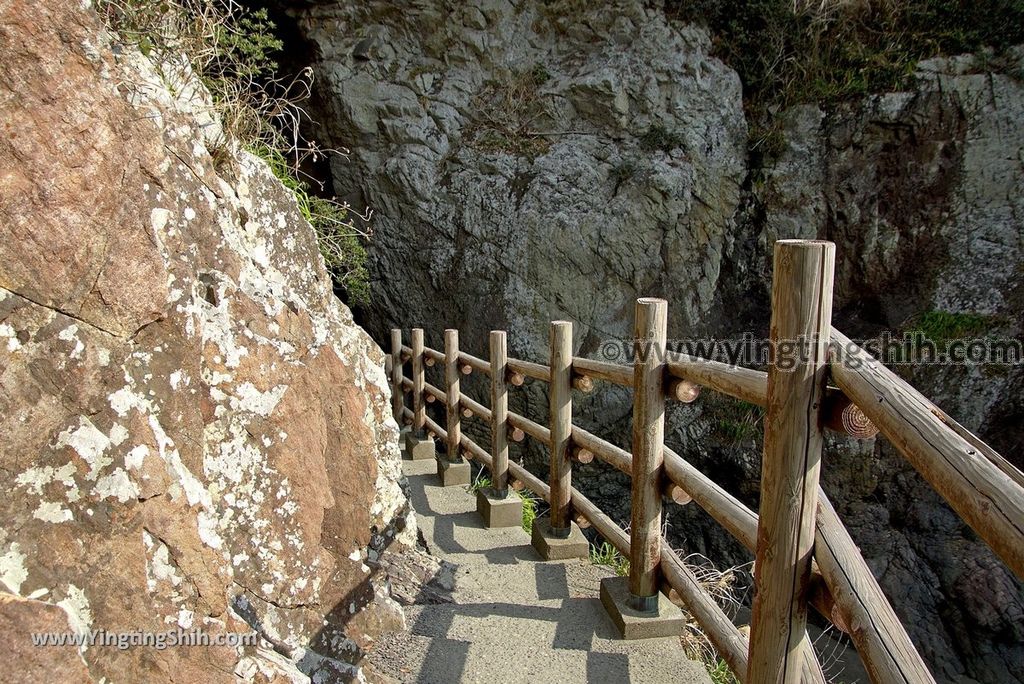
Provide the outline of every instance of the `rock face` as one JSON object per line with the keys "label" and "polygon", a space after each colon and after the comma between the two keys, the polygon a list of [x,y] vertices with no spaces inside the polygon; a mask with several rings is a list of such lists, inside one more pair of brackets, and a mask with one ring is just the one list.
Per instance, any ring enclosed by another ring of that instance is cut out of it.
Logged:
{"label": "rock face", "polygon": [[215,168],[210,151],[218,135],[204,91],[189,83],[171,83],[134,49],[111,48],[94,12],[76,2],[11,0],[0,5],[0,289],[0,520],[0,632],[13,665],[32,668],[31,631],[116,632],[202,630],[209,635],[258,632],[259,645],[128,649],[92,644],[59,656],[68,681],[266,681],[357,678],[356,664],[382,627],[402,625],[402,612],[387,596],[386,578],[372,561],[397,535],[415,533],[399,482],[400,464],[381,352],[334,296],[311,228],[302,219],[291,196],[260,160],[241,152],[235,162]]}
{"label": "rock face", "polygon": [[[512,356],[545,360],[549,320],[574,320],[577,354],[614,360],[615,341],[630,337],[634,297],[655,294],[669,299],[669,337],[766,335],[771,245],[779,237],[822,237],[838,243],[836,321],[854,337],[905,328],[925,311],[967,312],[985,317],[987,333],[1014,337],[1021,332],[1022,167],[1024,90],[1017,79],[975,68],[971,57],[922,63],[913,90],[877,96],[827,112],[811,105],[784,112],[786,148],[767,168],[749,168],[739,78],[710,54],[710,41],[701,30],[668,22],[660,11],[629,0],[590,10],[584,3],[480,1],[456,7],[426,1],[398,12],[390,3],[309,3],[291,13],[316,57],[319,134],[352,151],[351,162],[332,168],[335,191],[358,207],[373,207],[376,230],[371,250],[374,303],[361,314],[378,342],[387,342],[387,327],[425,326],[429,345],[440,346],[443,327],[459,327],[463,348],[484,354],[489,329],[507,329]],[[940,680],[1024,681],[1024,589],[883,440],[860,443],[832,439],[824,468],[825,487]],[[751,505],[756,505],[760,459],[758,412],[707,394],[695,404],[669,407],[668,442]],[[932,367],[900,371],[949,412],[1020,464],[1022,375],[1019,367]],[[687,551],[700,551],[722,566],[750,560],[705,514],[691,507],[668,507],[671,536]],[[604,387],[576,401],[576,421],[623,445],[629,442],[629,393]],[[606,467],[580,467],[573,481],[619,520],[628,520],[628,481]],[[512,394],[513,409],[545,419],[544,389],[530,383]],[[530,445],[522,456],[542,475],[547,456]]]}
{"label": "rock face", "polygon": [[[373,252],[375,300],[370,328],[378,334],[389,319],[460,327],[467,347],[481,349],[490,327],[508,329],[513,353],[534,357],[546,353],[546,322],[564,317],[580,322],[575,333],[589,352],[598,341],[629,332],[635,296],[656,293],[672,299],[681,327],[706,318],[713,305],[730,224],[739,204],[746,136],[738,77],[709,54],[710,42],[700,31],[670,27],[662,16],[638,3],[626,3],[617,11],[585,11],[573,3],[482,3],[451,14],[429,4],[398,14],[388,2],[316,6],[301,17],[307,36],[319,46],[321,95],[328,98],[319,115],[331,143],[351,148],[351,170],[335,169],[335,189],[343,197],[375,208]],[[603,287],[587,287],[596,277]],[[574,16],[562,16],[571,4]]]}

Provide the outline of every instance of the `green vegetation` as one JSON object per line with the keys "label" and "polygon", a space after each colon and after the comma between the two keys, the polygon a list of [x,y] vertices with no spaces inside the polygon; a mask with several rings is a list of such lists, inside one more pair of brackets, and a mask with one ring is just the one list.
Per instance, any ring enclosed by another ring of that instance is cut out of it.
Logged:
{"label": "green vegetation", "polygon": [[602,565],[613,569],[618,576],[628,576],[630,564],[628,558],[623,557],[620,552],[616,548],[606,541],[597,546],[592,544],[590,548],[590,562],[594,565]]}
{"label": "green vegetation", "polygon": [[800,102],[816,102],[828,105],[863,94],[898,89],[906,84],[918,60],[935,56],[977,52],[990,47],[994,53],[978,67],[997,70],[1008,47],[1024,42],[1024,3],[1019,0],[870,0],[863,2],[823,2],[804,0],[669,0],[665,7],[669,16],[706,25],[713,36],[715,53],[739,73],[756,137],[753,147],[772,147],[769,138],[775,129],[772,113]]}
{"label": "green vegetation", "polygon": [[365,303],[369,297],[365,250],[360,240],[369,237],[369,230],[357,227],[357,218],[347,205],[315,194],[298,169],[306,159],[316,159],[327,152],[301,135],[302,103],[309,95],[312,79],[308,69],[292,80],[280,79],[275,57],[284,47],[265,9],[248,9],[234,0],[97,0],[96,9],[110,30],[126,44],[134,46],[154,62],[171,92],[179,92],[197,79],[208,90],[223,131],[220,139],[207,142],[216,167],[222,173],[229,171],[239,149],[245,149],[268,162],[275,175],[293,193],[304,217],[314,227],[329,272],[352,303]]}
{"label": "green vegetation", "polygon": [[248,150],[253,154],[266,161],[274,174],[294,195],[301,213],[314,229],[318,237],[318,245],[326,266],[336,284],[346,292],[349,302],[357,304],[366,304],[369,300],[368,273],[365,264],[367,253],[359,238],[366,235],[355,228],[349,207],[339,202],[311,194],[309,185],[301,179],[280,151],[260,143]]}
{"label": "green vegetation", "polygon": [[725,661],[719,658],[713,664],[705,663],[711,681],[715,684],[740,684],[740,680],[735,676]]}
{"label": "green vegetation", "polygon": [[532,528],[538,512],[537,499],[527,490],[516,490],[516,492],[522,500],[522,527],[527,534],[532,534]]}
{"label": "green vegetation", "polygon": [[957,313],[936,310],[923,313],[912,327],[915,331],[920,331],[926,338],[944,346],[949,340],[982,337],[992,328],[993,322],[991,317],[977,314]]}
{"label": "green vegetation", "polygon": [[[533,523],[537,516],[538,512],[538,500],[530,491],[525,489],[519,490],[512,489],[520,498],[522,502],[522,520],[521,524],[523,529],[527,534],[531,534]],[[492,479],[483,475],[484,471],[480,470],[474,480],[468,487],[468,491],[473,494],[482,489],[492,487]]]}

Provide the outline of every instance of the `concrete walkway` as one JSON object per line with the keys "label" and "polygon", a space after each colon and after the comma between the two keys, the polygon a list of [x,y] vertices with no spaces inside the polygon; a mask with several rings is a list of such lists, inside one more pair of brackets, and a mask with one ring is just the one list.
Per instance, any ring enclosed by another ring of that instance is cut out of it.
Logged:
{"label": "concrete walkway", "polygon": [[374,670],[397,681],[442,684],[457,682],[559,682],[638,682],[711,683],[702,665],[687,659],[676,638],[625,642],[619,639],[598,598],[599,580],[611,572],[586,561],[543,562],[531,547],[528,535],[520,528],[484,530],[475,511],[475,498],[463,487],[439,487],[433,461],[404,461],[419,525],[431,553],[453,565],[452,602],[407,606],[408,631],[383,637],[369,656]]}

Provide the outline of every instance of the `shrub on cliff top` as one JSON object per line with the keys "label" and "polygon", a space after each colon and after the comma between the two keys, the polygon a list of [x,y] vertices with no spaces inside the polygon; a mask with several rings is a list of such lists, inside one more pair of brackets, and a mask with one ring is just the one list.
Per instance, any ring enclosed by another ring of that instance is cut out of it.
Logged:
{"label": "shrub on cliff top", "polygon": [[903,88],[919,60],[931,57],[993,50],[995,55],[982,68],[995,70],[1005,49],[1024,42],[1024,2],[1017,0],[861,0],[857,2],[819,0],[667,0],[666,12],[669,16],[709,27],[716,54],[737,71],[743,83],[745,101],[760,139],[772,134],[771,113],[803,101],[829,104],[865,94]]}
{"label": "shrub on cliff top", "polygon": [[357,216],[348,205],[316,194],[299,169],[303,162],[330,153],[345,154],[338,150],[323,150],[302,135],[299,127],[305,115],[301,105],[311,92],[312,73],[308,68],[293,79],[280,79],[274,56],[282,50],[283,42],[275,35],[276,27],[264,9],[248,9],[234,0],[96,0],[96,9],[113,33],[154,61],[172,90],[197,76],[212,96],[213,107],[223,127],[223,138],[210,146],[218,169],[233,158],[233,151],[241,146],[265,160],[279,179],[293,192],[303,215],[316,231],[322,255],[335,282],[354,304],[368,301],[368,275],[365,267],[366,253],[360,241],[369,237],[369,229],[364,227],[369,217]]}

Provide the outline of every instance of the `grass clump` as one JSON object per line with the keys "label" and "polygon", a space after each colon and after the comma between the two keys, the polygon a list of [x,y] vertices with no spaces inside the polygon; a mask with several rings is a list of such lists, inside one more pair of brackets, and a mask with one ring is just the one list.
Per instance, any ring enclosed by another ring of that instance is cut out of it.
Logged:
{"label": "grass clump", "polygon": [[[522,502],[522,514],[521,525],[524,531],[528,534],[532,533],[533,524],[538,515],[539,510],[538,505],[538,499],[529,491],[525,489],[517,490],[513,488],[512,491],[519,496]],[[475,494],[478,490],[492,487],[492,480],[488,477],[483,475],[484,471],[480,470],[475,480],[468,486],[468,492]]]}
{"label": "grass clump", "polygon": [[960,313],[934,310],[923,313],[915,324],[914,329],[922,333],[927,338],[937,343],[944,343],[954,339],[976,338],[984,336],[992,328],[992,321],[990,317],[978,314]]}
{"label": "grass clump", "polygon": [[[734,614],[741,604],[741,599],[737,595],[737,584],[750,584],[750,565],[732,567],[723,571],[719,570],[705,557],[699,554],[692,554],[683,557],[683,561],[696,578],[701,589],[712,597],[727,613]],[[710,677],[715,684],[733,684],[739,681],[719,654],[696,620],[689,611],[684,610],[686,623],[681,639],[683,649],[688,657],[703,663]]]}
{"label": "grass clump", "polygon": [[328,153],[344,154],[338,150],[323,150],[302,135],[300,125],[306,115],[301,104],[310,96],[313,72],[307,68],[294,78],[281,79],[276,58],[284,46],[266,9],[252,9],[235,0],[96,0],[96,10],[110,31],[123,43],[135,47],[155,64],[170,91],[177,93],[201,83],[210,94],[212,109],[220,123],[220,138],[206,141],[218,171],[229,169],[239,149],[245,149],[268,162],[275,175],[294,195],[304,217],[314,228],[328,269],[340,289],[356,304],[368,300],[368,275],[365,267],[366,253],[360,240],[369,238],[369,228],[361,228],[370,216],[359,217],[346,205],[316,194],[298,169],[307,160],[315,161]]}
{"label": "grass clump", "polygon": [[615,572],[617,576],[628,576],[630,565],[629,559],[622,556],[619,550],[606,541],[597,546],[592,544],[590,548],[590,560],[591,564],[605,566],[610,568]]}

